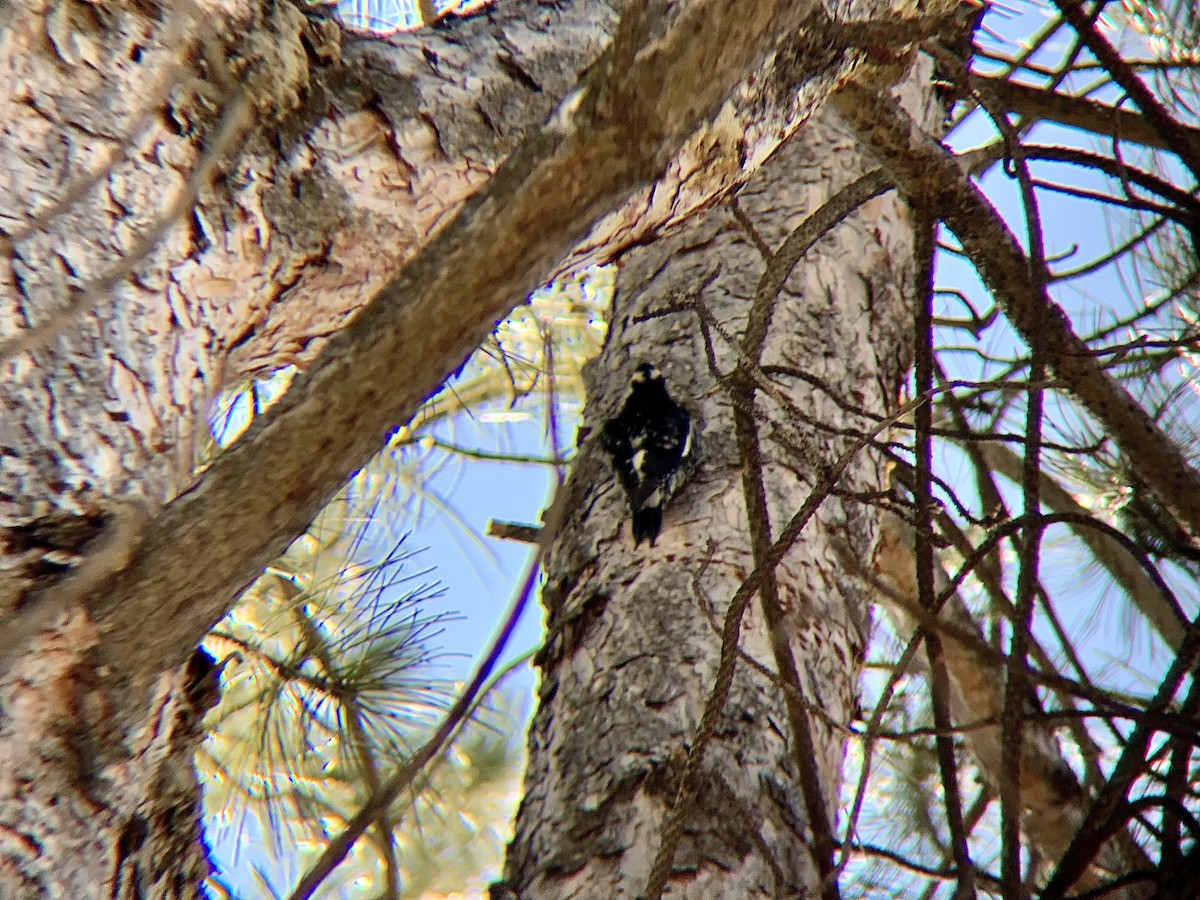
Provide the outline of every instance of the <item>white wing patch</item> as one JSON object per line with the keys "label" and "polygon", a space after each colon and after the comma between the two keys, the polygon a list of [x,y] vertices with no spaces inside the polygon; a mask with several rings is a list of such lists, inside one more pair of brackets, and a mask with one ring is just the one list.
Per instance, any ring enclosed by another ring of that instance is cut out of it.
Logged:
{"label": "white wing patch", "polygon": [[671,398],[661,375],[653,365],[643,364],[633,373],[631,387],[619,412],[604,423],[603,446],[627,495],[633,516],[632,527],[636,546],[647,538],[653,546],[662,526],[663,508],[679,491],[696,468],[703,438],[689,413]]}
{"label": "white wing patch", "polygon": [[645,472],[643,471],[646,455],[646,449],[640,449],[634,453],[631,460],[634,471],[641,477],[645,477]]}

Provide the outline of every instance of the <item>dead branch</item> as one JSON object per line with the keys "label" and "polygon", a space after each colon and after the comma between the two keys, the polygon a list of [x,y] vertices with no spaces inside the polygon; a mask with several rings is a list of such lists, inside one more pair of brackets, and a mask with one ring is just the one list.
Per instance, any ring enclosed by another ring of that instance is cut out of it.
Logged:
{"label": "dead branch", "polygon": [[[972,80],[984,85],[1008,111],[1036,119],[1049,121],[1087,131],[1119,141],[1126,141],[1161,150],[1172,150],[1169,142],[1138,113],[1085,98],[1073,96],[1000,78],[972,75]],[[1200,129],[1184,125],[1179,125],[1196,140],[1200,142]]]}
{"label": "dead branch", "polygon": [[916,204],[931,209],[953,231],[1012,324],[1030,346],[1038,345],[1045,351],[1048,365],[1105,428],[1128,458],[1138,459],[1142,476],[1166,506],[1184,523],[1194,538],[1200,535],[1200,476],[1136,400],[1098,365],[1088,346],[1076,335],[1066,315],[1031,278],[1028,261],[1011,232],[976,187],[964,178],[954,159],[942,146],[921,131],[893,100],[852,82],[831,98],[840,115],[872,146],[902,192]]}

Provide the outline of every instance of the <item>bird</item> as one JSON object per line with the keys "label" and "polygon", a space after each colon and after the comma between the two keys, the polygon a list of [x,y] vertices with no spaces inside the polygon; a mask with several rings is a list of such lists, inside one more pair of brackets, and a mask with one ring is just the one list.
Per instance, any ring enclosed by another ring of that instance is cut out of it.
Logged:
{"label": "bird", "polygon": [[647,538],[653,548],[662,527],[663,509],[671,498],[676,495],[696,468],[700,452],[698,430],[691,414],[671,398],[663,375],[654,364],[643,362],[637,366],[621,410],[603,425],[602,445],[628,498],[635,549]]}

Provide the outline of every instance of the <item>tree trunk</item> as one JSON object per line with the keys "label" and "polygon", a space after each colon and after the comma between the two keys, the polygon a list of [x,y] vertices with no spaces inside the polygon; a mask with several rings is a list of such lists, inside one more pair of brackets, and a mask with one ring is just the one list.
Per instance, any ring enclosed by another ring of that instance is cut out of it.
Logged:
{"label": "tree trunk", "polygon": [[[0,657],[0,896],[195,896],[207,867],[197,827],[197,787],[189,763],[214,686],[210,659],[187,654],[226,610],[253,564],[278,552],[302,526],[281,515],[223,558],[204,538],[214,521],[237,522],[236,510],[219,511],[194,525],[191,557],[176,566],[161,564],[162,519],[185,497],[204,505],[196,448],[213,396],[240,380],[290,363],[310,365],[333,335],[434,238],[579,80],[614,32],[616,3],[506,2],[481,15],[389,41],[347,38],[333,22],[306,14],[306,4],[244,0],[144,4],[75,0],[23,0],[7,11],[0,41],[0,167],[5,183],[0,298],[0,607],[7,635]],[[685,218],[746,176],[793,130],[846,64],[847,52],[807,47],[773,57],[722,110],[719,127],[702,129],[673,162],[627,183],[657,182],[595,227],[583,254],[644,240],[665,223]],[[426,390],[461,362],[472,335],[493,322],[463,297],[438,309],[438,326],[453,335],[421,380]],[[286,494],[242,498],[270,511],[317,508],[321,499],[289,485]],[[159,581],[133,603],[112,586],[132,568]],[[695,2],[656,9],[646,32],[660,38]],[[162,585],[213,571],[224,580],[194,597]],[[296,442],[296,457],[324,463],[328,448]],[[761,34],[742,48],[748,60],[762,58]],[[532,241],[536,235],[515,230],[494,240]],[[335,465],[349,472],[365,460],[346,458]],[[807,16],[814,3],[790,5]]]}
{"label": "tree trunk", "polygon": [[[643,897],[691,746],[712,737],[698,771],[695,796],[670,873],[672,897],[719,898],[818,896],[830,863],[846,727],[855,710],[857,675],[869,629],[868,599],[837,562],[836,544],[867,560],[878,521],[873,508],[854,496],[885,488],[882,459],[860,451],[763,589],[772,599],[746,609],[733,684],[710,736],[697,733],[718,670],[723,624],[739,587],[761,559],[750,536],[773,542],[838,456],[854,443],[844,432],[875,427],[852,410],[892,411],[909,363],[913,254],[908,209],[891,194],[869,200],[803,257],[772,306],[761,359],[796,410],[760,400],[752,417],[730,397],[739,390],[739,378],[720,380],[708,366],[700,313],[682,307],[694,295],[714,319],[709,331],[718,372],[731,376],[740,358],[721,333],[741,343],[765,263],[758,242],[777,250],[789,232],[837,191],[874,167],[835,118],[822,114],[775,155],[737,200],[748,226],[720,207],[672,237],[630,255],[619,277],[608,343],[588,369],[589,403],[566,506],[571,513],[550,552],[544,594],[548,619],[539,705],[531,730],[525,792],[508,858],[506,880],[492,895],[525,899]],[[619,407],[637,360],[657,362],[674,396],[692,407],[703,425],[701,469],[668,509],[658,546],[633,548],[625,499],[598,447],[599,427]],[[769,524],[762,530],[753,485],[746,478],[759,455]],[[786,704],[789,664],[799,676],[800,704]]]}

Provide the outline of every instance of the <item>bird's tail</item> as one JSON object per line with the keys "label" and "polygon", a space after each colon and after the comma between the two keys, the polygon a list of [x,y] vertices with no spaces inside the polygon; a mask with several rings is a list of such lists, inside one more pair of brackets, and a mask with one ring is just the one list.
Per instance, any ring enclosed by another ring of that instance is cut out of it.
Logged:
{"label": "bird's tail", "polygon": [[662,507],[658,505],[642,507],[632,513],[632,530],[636,548],[645,539],[649,539],[652,548],[662,527]]}

